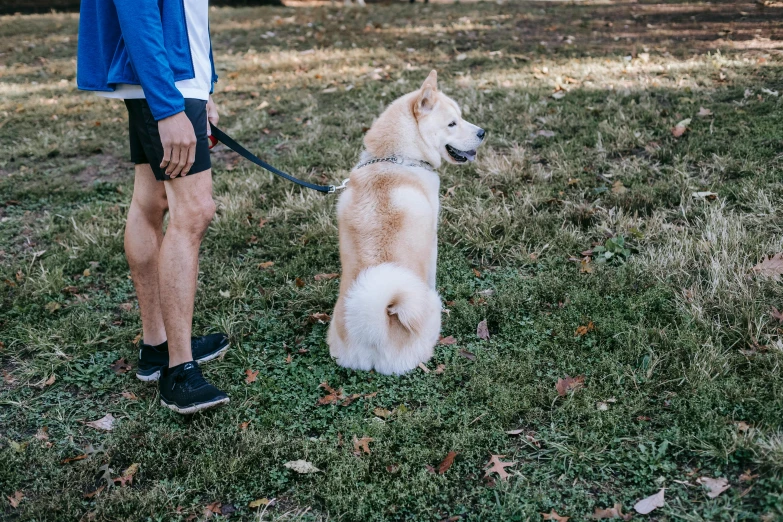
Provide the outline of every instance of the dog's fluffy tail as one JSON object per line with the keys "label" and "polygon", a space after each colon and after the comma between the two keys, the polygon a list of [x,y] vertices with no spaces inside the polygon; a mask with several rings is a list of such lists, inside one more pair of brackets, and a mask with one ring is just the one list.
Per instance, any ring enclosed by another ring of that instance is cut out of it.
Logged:
{"label": "dog's fluffy tail", "polygon": [[394,373],[399,374],[410,370],[431,357],[440,332],[441,320],[441,306],[440,299],[436,292],[411,270],[392,263],[384,263],[364,270],[357,278],[346,295],[345,308],[345,325],[352,342],[367,356],[372,357],[376,371],[386,374]]}

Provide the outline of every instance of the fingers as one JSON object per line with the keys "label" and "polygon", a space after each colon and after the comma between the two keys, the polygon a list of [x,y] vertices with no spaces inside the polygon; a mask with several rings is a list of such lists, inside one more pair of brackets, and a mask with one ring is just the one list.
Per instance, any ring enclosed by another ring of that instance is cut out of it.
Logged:
{"label": "fingers", "polygon": [[167,168],[170,162],[172,155],[172,148],[167,144],[163,142],[163,158],[159,168],[166,169],[168,174],[168,170]]}
{"label": "fingers", "polygon": [[178,159],[175,167],[169,176],[172,178],[176,177],[183,173],[183,170],[188,163],[189,147],[185,146],[180,146],[178,153]]}
{"label": "fingers", "polygon": [[190,169],[193,165],[195,161],[196,151],[196,147],[195,146],[188,148],[186,164],[182,171],[181,175],[184,176],[188,175]]}

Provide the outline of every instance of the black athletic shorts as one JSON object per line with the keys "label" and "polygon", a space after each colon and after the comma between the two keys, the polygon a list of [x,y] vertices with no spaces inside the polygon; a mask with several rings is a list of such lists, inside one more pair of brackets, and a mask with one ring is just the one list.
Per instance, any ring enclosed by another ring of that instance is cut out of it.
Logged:
{"label": "black athletic shorts", "polygon": [[[145,99],[127,99],[125,102],[129,115],[130,155],[134,164],[149,164],[157,180],[161,181],[171,179],[160,166],[163,157],[163,149],[158,129],[158,124],[155,120]],[[197,99],[185,99],[185,112],[193,126],[197,142],[196,148],[195,161],[187,175],[199,173],[211,168],[211,162],[209,150],[209,141],[207,133],[207,121],[206,101]]]}

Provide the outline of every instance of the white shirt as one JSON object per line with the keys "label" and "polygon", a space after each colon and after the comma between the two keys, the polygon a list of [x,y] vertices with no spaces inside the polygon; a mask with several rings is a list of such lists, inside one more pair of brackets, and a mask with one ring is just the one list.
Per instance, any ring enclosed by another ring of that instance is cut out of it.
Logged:
{"label": "white shirt", "polygon": [[[193,79],[183,80],[174,83],[177,88],[185,98],[208,100],[212,84],[212,71],[210,57],[210,43],[208,19],[208,0],[184,0],[185,14],[189,44],[195,76]],[[144,99],[145,96],[141,85],[117,84],[113,92],[98,92],[98,96],[117,99]]]}

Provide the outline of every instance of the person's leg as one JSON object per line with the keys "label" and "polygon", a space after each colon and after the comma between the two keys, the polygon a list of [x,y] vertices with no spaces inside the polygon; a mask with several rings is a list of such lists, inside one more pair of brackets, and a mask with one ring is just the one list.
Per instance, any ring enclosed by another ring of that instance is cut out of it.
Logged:
{"label": "person's leg", "polygon": [[167,338],[161,311],[158,270],[159,254],[161,243],[163,239],[163,220],[168,207],[166,192],[163,183],[157,181],[148,163],[135,166],[134,190],[126,222],[124,243],[126,256],[139,303],[143,334],[143,343],[150,345],[158,345],[165,342]]}
{"label": "person's leg", "polygon": [[193,360],[191,349],[191,334],[193,311],[198,273],[198,257],[201,241],[214,215],[215,204],[212,198],[212,184],[211,169],[184,177],[163,181],[168,201],[170,216],[169,224],[161,245],[158,260],[158,276],[161,308],[163,321],[168,338],[169,366],[171,368]]}

